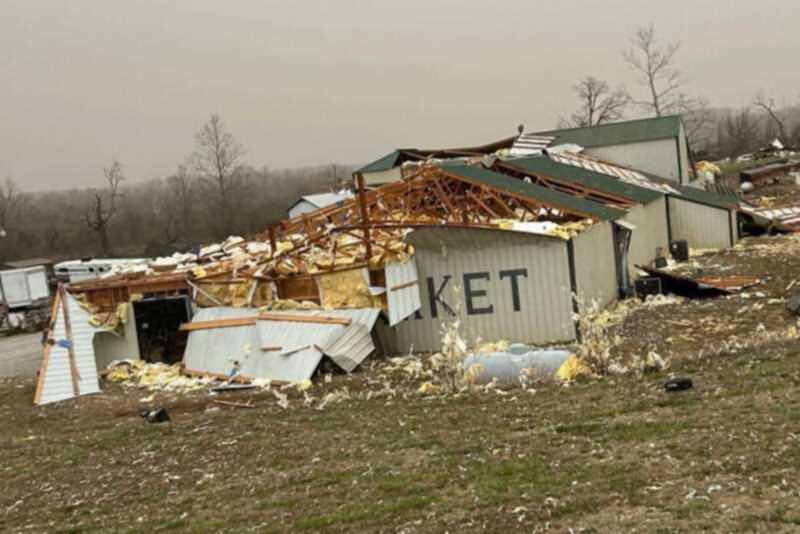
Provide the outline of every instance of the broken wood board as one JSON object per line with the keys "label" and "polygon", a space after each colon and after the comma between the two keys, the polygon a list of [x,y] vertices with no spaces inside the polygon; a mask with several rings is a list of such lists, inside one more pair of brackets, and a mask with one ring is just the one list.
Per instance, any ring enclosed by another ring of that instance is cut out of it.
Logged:
{"label": "broken wood board", "polygon": [[244,317],[221,319],[206,321],[201,321],[181,324],[180,331],[189,331],[230,327],[245,326],[251,326],[256,324],[258,317],[254,316]]}
{"label": "broken wood board", "polygon": [[338,316],[324,316],[302,315],[283,314],[271,313],[263,313],[258,316],[258,320],[269,321],[300,322],[305,323],[334,324],[347,326],[352,322],[351,318]]}

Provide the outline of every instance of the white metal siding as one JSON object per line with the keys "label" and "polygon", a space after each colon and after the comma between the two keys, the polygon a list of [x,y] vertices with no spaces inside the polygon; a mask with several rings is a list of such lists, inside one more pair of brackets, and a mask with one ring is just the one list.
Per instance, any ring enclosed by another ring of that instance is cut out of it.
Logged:
{"label": "white metal siding", "polygon": [[298,202],[288,210],[288,217],[293,218],[305,213],[309,213],[315,211],[319,209],[317,206],[306,200],[301,200]]}
{"label": "white metal siding", "polygon": [[656,249],[661,247],[664,254],[668,254],[669,241],[667,228],[666,197],[662,197],[646,205],[638,205],[631,209],[623,219],[637,227],[632,234],[628,259],[629,272],[633,276],[636,272],[635,265],[648,265],[657,257]]}
{"label": "white metal siding", "polygon": [[580,234],[573,239],[577,295],[587,304],[593,301],[598,302],[600,306],[604,306],[618,297],[618,287],[613,237],[612,223],[605,221]]}
{"label": "white metal siding", "polygon": [[600,159],[676,181],[680,181],[678,145],[676,136],[668,139],[590,148],[585,150],[586,154]]}
{"label": "white metal siding", "polygon": [[[66,293],[70,318],[74,354],[79,380],[79,390],[80,396],[100,392],[96,369],[93,338],[98,330],[89,323],[90,315],[78,303],[72,296]],[[39,404],[44,404],[68,399],[74,397],[68,349],[54,345],[50,349],[47,364],[39,370],[44,376]],[[59,306],[53,337],[56,341],[67,339],[63,312]]]}
{"label": "white metal siding", "polygon": [[[328,349],[346,330],[344,325],[320,323],[316,324],[283,321],[259,320],[254,325],[196,330],[190,332],[183,361],[188,370],[224,374],[230,374],[236,360],[240,363],[239,373],[243,376],[293,382],[305,380],[311,376],[322,358],[322,350]],[[292,314],[348,317],[352,319],[351,325],[362,326],[368,337],[381,310],[368,309],[310,311],[270,312],[276,314]],[[340,341],[335,347],[336,357],[341,357],[348,348],[352,349],[351,359],[344,364],[356,366],[358,358],[364,359],[372,351],[358,331],[350,331],[348,339]],[[259,313],[258,309],[217,307],[200,309],[192,321],[199,322],[240,317],[256,317]],[[271,347],[277,350],[261,350]]]}
{"label": "white metal siding", "polygon": [[686,240],[691,248],[698,249],[716,249],[730,247],[730,210],[709,206],[670,196],[668,202],[670,213],[671,239],[676,240]]}
{"label": "white metal siding", "polygon": [[135,318],[133,310],[133,304],[129,302],[128,307],[127,321],[123,328],[123,334],[122,336],[106,331],[98,331],[93,340],[96,364],[98,370],[107,368],[110,363],[119,360],[140,360],[140,353]]}
{"label": "white metal siding", "polygon": [[390,263],[385,266],[387,295],[390,326],[394,326],[417,311],[421,307],[420,292],[415,261],[408,261],[404,263]]}
{"label": "white metal siding", "polygon": [[363,173],[365,185],[370,186],[377,186],[401,180],[401,167],[398,166],[385,171],[369,172]]}
{"label": "white metal siding", "polygon": [[[437,305],[438,317],[433,318],[428,278],[436,291],[440,288],[446,275],[452,276],[440,297],[454,308],[459,308],[462,330],[468,341],[505,339],[510,341],[542,344],[575,339],[566,241],[535,235],[495,230],[425,228],[411,233],[407,238],[414,246],[422,305],[419,318],[413,315],[395,327],[397,350],[435,351],[441,347],[441,326],[454,319],[441,305]],[[489,277],[471,282],[473,292],[485,290],[486,296],[473,296],[474,308],[491,308],[493,312],[468,314],[465,298],[464,274],[484,273]],[[524,269],[528,277],[516,276],[519,310],[515,311],[511,277],[500,278],[500,271]],[[454,295],[453,287],[458,287],[460,292]]]}
{"label": "white metal siding", "polygon": [[690,165],[689,160],[687,140],[685,134],[685,130],[683,125],[681,122],[679,136],[677,140],[679,144],[679,155],[681,167],[681,183],[687,183],[690,177],[689,166]]}
{"label": "white metal siding", "polygon": [[733,231],[733,244],[739,241],[740,237],[739,234],[738,217],[738,213],[734,210],[730,210],[731,223]]}

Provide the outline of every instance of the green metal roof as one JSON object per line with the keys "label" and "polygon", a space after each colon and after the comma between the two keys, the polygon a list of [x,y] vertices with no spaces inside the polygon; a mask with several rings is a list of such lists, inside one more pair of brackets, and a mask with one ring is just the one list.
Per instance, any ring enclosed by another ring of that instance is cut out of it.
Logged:
{"label": "green metal roof", "polygon": [[401,154],[399,150],[396,150],[391,153],[384,156],[375,161],[374,161],[355,171],[356,173],[373,172],[377,172],[389,170],[395,167],[399,162]]}
{"label": "green metal roof", "polygon": [[535,175],[540,175],[579,184],[589,188],[627,199],[638,203],[647,204],[662,197],[662,193],[625,182],[619,179],[572,165],[555,162],[544,156],[535,156],[506,160],[504,163]]}
{"label": "green metal roof", "polygon": [[680,192],[680,195],[670,195],[671,197],[679,199],[683,198],[698,203],[729,210],[737,207],[741,200],[738,196],[723,195],[694,187],[680,184],[671,180],[666,179],[647,174],[648,177],[655,182],[665,184]]}
{"label": "green metal roof", "polygon": [[511,194],[527,197],[555,208],[576,211],[585,215],[605,220],[615,220],[625,215],[624,211],[609,207],[602,204],[557,191],[487,170],[481,167],[461,164],[463,165],[449,165],[443,168],[444,171],[471,180],[476,181]]}
{"label": "green metal roof", "polygon": [[641,142],[670,138],[679,136],[681,124],[680,115],[667,116],[604,124],[594,126],[539,132],[537,134],[557,137],[550,146],[572,143],[587,148]]}

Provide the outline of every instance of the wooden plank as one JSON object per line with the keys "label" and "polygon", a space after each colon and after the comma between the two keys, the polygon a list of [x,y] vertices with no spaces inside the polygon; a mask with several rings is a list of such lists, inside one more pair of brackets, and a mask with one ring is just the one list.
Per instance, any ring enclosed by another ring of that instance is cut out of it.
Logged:
{"label": "wooden plank", "polygon": [[72,333],[71,323],[68,308],[68,298],[66,297],[63,285],[60,285],[58,290],[61,295],[61,299],[62,312],[64,316],[65,329],[66,337],[69,342],[68,353],[72,383],[73,394],[77,398],[80,394],[80,390],[79,383],[80,379],[75,358],[74,347],[74,341]]}
{"label": "wooden plank", "polygon": [[242,403],[230,401],[218,400],[213,400],[212,403],[224,406],[234,407],[241,408],[254,409],[257,407],[252,404],[251,405],[249,400],[248,403]]}
{"label": "wooden plank", "polygon": [[[43,357],[39,369],[34,397],[34,405],[39,404],[41,397],[46,372],[49,359],[49,354],[52,346],[48,341],[43,350]],[[53,332],[61,299],[60,292],[57,292],[53,300],[47,334],[47,341],[53,340]]]}
{"label": "wooden plank", "polygon": [[389,291],[395,291],[411,287],[418,284],[418,280],[414,280],[399,284],[398,284],[389,288]]}
{"label": "wooden plank", "polygon": [[181,324],[179,330],[182,331],[191,331],[207,329],[224,328],[228,327],[249,326],[256,324],[257,316],[246,316],[248,317],[243,317],[205,321],[201,321]]}
{"label": "wooden plank", "polygon": [[347,326],[351,323],[350,317],[328,316],[296,315],[289,314],[261,313],[257,319],[262,320],[281,321],[290,322],[315,323],[322,324],[335,324]]}

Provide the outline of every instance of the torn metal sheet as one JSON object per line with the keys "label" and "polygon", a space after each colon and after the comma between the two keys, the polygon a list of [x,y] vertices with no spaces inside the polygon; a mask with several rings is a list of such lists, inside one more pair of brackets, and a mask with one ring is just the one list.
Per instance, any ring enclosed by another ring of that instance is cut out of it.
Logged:
{"label": "torn metal sheet", "polygon": [[[188,372],[228,375],[234,372],[247,379],[263,378],[281,382],[297,382],[309,379],[317,368],[323,356],[327,354],[346,371],[350,372],[374,350],[370,333],[381,310],[368,308],[347,310],[297,310],[269,312],[270,320],[258,320],[253,324],[191,330],[183,362]],[[259,316],[258,309],[219,307],[201,309],[191,322],[205,322]],[[350,324],[318,322],[299,322],[290,318],[298,316],[326,318],[333,317],[351,319]],[[288,316],[286,321],[275,319],[282,315]]]}
{"label": "torn metal sheet", "polygon": [[413,314],[421,308],[421,304],[416,263],[412,260],[404,263],[390,263],[385,266],[389,322],[390,326],[394,326]]}
{"label": "torn metal sheet", "polygon": [[324,353],[328,356],[340,367],[348,373],[352,372],[355,368],[375,350],[370,331],[364,325],[357,323],[353,323],[344,329],[336,339],[324,348]]}
{"label": "torn metal sheet", "polygon": [[[208,373],[228,376],[234,368],[234,362],[240,362],[239,374],[256,377],[261,375],[250,375],[244,372],[243,366],[260,347],[260,341],[255,323],[246,325],[204,329],[190,331],[183,360],[184,367],[187,371]],[[258,316],[258,309],[251,308],[213,307],[200,309],[190,324]]]}
{"label": "torn metal sheet", "polygon": [[637,265],[636,267],[651,276],[661,279],[663,290],[667,293],[673,293],[686,296],[710,296],[724,294],[731,294],[759,283],[759,279],[754,277],[740,276],[724,276],[716,277],[710,276],[693,278],[654,268]]}
{"label": "torn metal sheet", "polygon": [[54,326],[49,336],[50,341],[45,348],[34,398],[34,404],[45,404],[100,392],[93,341],[95,334],[103,330],[90,325],[91,314],[82,307],[74,297],[64,290],[60,289],[54,307],[53,314]]}

